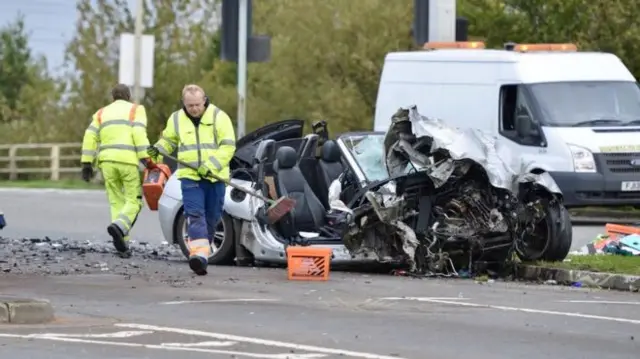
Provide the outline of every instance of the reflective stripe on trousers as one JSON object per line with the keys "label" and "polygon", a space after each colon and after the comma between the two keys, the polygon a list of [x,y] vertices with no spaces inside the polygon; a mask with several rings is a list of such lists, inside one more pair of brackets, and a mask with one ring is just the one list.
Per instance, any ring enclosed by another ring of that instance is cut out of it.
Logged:
{"label": "reflective stripe on trousers", "polygon": [[207,261],[211,253],[211,248],[208,239],[196,239],[188,241],[187,245],[189,249],[189,257],[198,256],[202,258]]}

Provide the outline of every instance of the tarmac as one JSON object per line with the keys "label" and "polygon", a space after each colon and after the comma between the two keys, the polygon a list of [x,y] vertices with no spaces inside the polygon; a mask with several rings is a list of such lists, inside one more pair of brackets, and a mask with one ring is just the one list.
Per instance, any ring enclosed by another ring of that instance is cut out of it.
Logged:
{"label": "tarmac", "polygon": [[289,282],[283,270],[222,267],[216,267],[208,277],[194,277],[186,271],[180,271],[169,282],[164,275],[131,276],[104,274],[41,277],[13,275],[3,276],[0,293],[49,298],[56,309],[56,320],[50,325],[0,325],[0,345],[6,357],[51,358],[90,356],[96,358],[174,358],[178,355],[194,358],[386,358],[518,358],[527,359],[550,358],[634,358],[640,349],[640,301],[637,294],[562,287],[497,282],[481,284],[468,280],[421,279],[333,272],[328,282]]}
{"label": "tarmac", "polygon": [[[318,358],[423,359],[427,358],[528,359],[551,358],[578,359],[599,357],[617,359],[637,357],[640,347],[640,297],[635,293],[508,282],[479,282],[457,279],[420,279],[379,275],[332,272],[328,282],[290,282],[283,269],[224,267],[213,267],[206,277],[194,276],[177,250],[163,242],[155,213],[144,210],[132,235],[137,242],[131,259],[116,258],[104,230],[108,217],[104,194],[92,191],[0,191],[0,201],[9,226],[0,232],[5,238],[0,241],[0,302],[20,298],[47,298],[55,312],[55,319],[45,324],[0,324],[0,343],[3,357],[46,358],[174,358],[179,355],[189,358],[234,358],[297,359]],[[602,227],[574,227],[574,248],[593,239]]]}

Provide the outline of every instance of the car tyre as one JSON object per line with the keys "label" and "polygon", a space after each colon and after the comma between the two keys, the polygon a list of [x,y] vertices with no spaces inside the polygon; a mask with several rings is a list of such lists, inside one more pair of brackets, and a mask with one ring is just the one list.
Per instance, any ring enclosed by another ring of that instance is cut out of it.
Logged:
{"label": "car tyre", "polygon": [[555,226],[554,236],[553,236],[546,252],[543,258],[546,261],[563,261],[567,256],[570,250],[572,243],[572,229],[571,218],[568,210],[564,206],[560,205],[553,209],[554,214]]}
{"label": "car tyre", "polygon": [[[218,250],[209,257],[208,263],[212,265],[233,265],[235,262],[235,251],[234,234],[232,218],[227,214],[223,212],[222,218],[219,224],[223,226],[224,239]],[[174,235],[183,255],[187,258],[189,258],[189,250],[184,237],[183,230],[186,218],[181,210],[177,217],[174,229]]]}
{"label": "car tyre", "polygon": [[516,253],[521,260],[527,262],[542,260],[547,261],[561,261],[565,259],[570,249],[572,242],[572,229],[570,216],[568,210],[561,204],[548,204],[545,208],[545,217],[539,224],[539,235],[545,234],[536,238],[532,235],[524,241],[528,240],[531,247],[518,246]]}

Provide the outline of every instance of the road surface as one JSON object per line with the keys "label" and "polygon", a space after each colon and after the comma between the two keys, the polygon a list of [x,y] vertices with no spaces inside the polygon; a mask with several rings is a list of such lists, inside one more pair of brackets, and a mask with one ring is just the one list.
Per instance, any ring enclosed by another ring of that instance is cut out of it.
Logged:
{"label": "road surface", "polygon": [[571,288],[501,283],[480,284],[464,280],[437,280],[344,273],[333,273],[329,282],[287,282],[283,270],[217,267],[213,275],[195,279],[184,266],[175,269],[172,282],[153,272],[156,264],[148,266],[148,276],[95,275],[43,277],[6,275],[0,283],[0,293],[49,298],[56,307],[58,322],[48,326],[0,326],[0,343],[3,358],[146,358],[171,359],[181,356],[189,358],[236,358],[293,359],[318,358],[421,359],[430,358],[529,359],[552,358],[575,359],[593,358],[624,359],[635,358],[640,348],[640,300],[637,294],[599,291]]}
{"label": "road surface", "polygon": [[[1,235],[14,238],[35,237],[31,240],[0,240],[0,296],[48,298],[54,304],[58,318],[53,324],[44,326],[0,326],[0,345],[3,357],[42,358],[137,358],[172,359],[178,356],[190,358],[216,358],[311,359],[316,358],[422,359],[429,358],[526,359],[551,358],[575,359],[592,358],[626,359],[636,357],[640,349],[640,298],[637,294],[503,282],[479,283],[468,280],[421,279],[333,272],[329,282],[290,282],[282,269],[215,267],[207,277],[194,277],[174,247],[163,246],[154,213],[143,211],[133,235],[134,240],[150,243],[149,249],[129,259],[116,258],[111,252],[107,234],[101,232],[108,218],[104,194],[93,192],[17,192],[0,190],[0,203],[10,224]],[[575,227],[574,248],[588,242],[603,229],[596,227]],[[45,236],[70,238],[60,242],[39,240]],[[54,246],[68,246],[66,251],[53,250]]]}

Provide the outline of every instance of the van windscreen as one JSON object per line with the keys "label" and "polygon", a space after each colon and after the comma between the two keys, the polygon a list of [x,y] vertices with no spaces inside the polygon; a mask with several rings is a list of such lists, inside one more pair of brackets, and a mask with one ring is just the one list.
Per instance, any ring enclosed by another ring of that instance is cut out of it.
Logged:
{"label": "van windscreen", "polygon": [[640,119],[640,89],[637,83],[631,82],[605,81],[596,81],[590,82],[583,81],[579,82],[563,82],[531,84],[526,86],[530,89],[532,96],[537,103],[543,117],[541,122],[545,125],[558,127],[581,126],[622,126],[631,124],[636,125]]}

